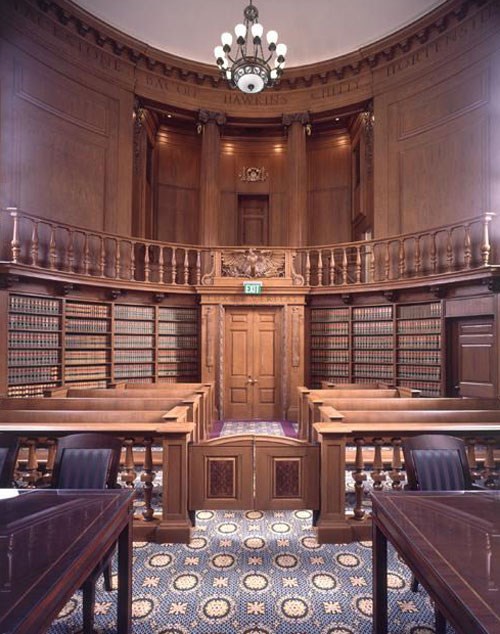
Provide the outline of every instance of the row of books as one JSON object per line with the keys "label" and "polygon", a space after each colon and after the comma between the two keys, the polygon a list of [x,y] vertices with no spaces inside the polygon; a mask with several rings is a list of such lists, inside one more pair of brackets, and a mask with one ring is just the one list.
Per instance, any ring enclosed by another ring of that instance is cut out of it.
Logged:
{"label": "row of books", "polygon": [[114,310],[114,315],[116,319],[145,320],[155,320],[155,308],[146,306],[122,305],[115,305]]}
{"label": "row of books", "polygon": [[125,348],[129,349],[134,348],[153,348],[154,344],[154,337],[147,335],[116,335],[115,338],[115,348]]}
{"label": "row of books", "polygon": [[150,364],[134,364],[136,365],[116,366],[115,369],[115,378],[120,379],[124,379],[128,377],[135,377],[139,376],[146,377],[144,376],[153,377],[154,375],[154,366]]}
{"label": "row of books", "polygon": [[159,348],[173,348],[196,349],[198,346],[198,337],[189,335],[180,337],[166,335],[164,336],[160,336],[158,346],[159,344]]}
{"label": "row of books", "polygon": [[163,307],[159,307],[159,321],[190,321],[194,322],[197,321],[198,315],[197,309],[177,308],[169,307],[171,308]]}
{"label": "row of books", "polygon": [[371,349],[375,350],[382,349],[393,349],[393,336],[378,336],[353,336],[353,349]]}
{"label": "row of books", "polygon": [[367,363],[371,362],[380,363],[393,363],[393,350],[353,350],[353,358],[354,362],[360,362]]}
{"label": "row of books", "polygon": [[66,320],[66,332],[79,332],[92,334],[109,332],[110,328],[110,323],[106,320],[100,320],[76,318],[73,318]]}
{"label": "row of books", "polygon": [[65,381],[70,381],[82,379],[104,379],[109,378],[109,370],[107,365],[85,365],[83,366],[70,366],[65,368]]}
{"label": "row of books", "polygon": [[66,316],[85,317],[100,319],[110,318],[110,306],[106,304],[83,303],[68,301],[66,304],[65,312]]}
{"label": "row of books", "polygon": [[194,381],[196,380],[197,374],[191,367],[186,369],[159,369],[158,376],[161,377],[171,376],[174,377],[179,376],[177,377],[182,377],[184,381],[189,377]]}
{"label": "row of books", "polygon": [[162,363],[158,364],[158,371],[160,375],[164,371],[171,371],[188,372],[192,373],[197,370],[197,362],[178,362],[176,363]]}
{"label": "row of books", "polygon": [[7,393],[9,397],[17,398],[32,397],[42,397],[45,391],[57,387],[60,383],[52,382],[45,382],[43,383],[38,383],[27,385],[17,385],[9,386]]}
{"label": "row of books", "polygon": [[393,314],[392,310],[392,306],[377,306],[375,307],[361,307],[352,309],[352,319],[355,321],[368,321],[387,320],[391,320]]}
{"label": "row of books", "polygon": [[441,337],[438,333],[434,335],[402,335],[398,337],[398,347],[401,348],[424,349],[431,349],[438,350],[441,346]]}
{"label": "row of books", "polygon": [[312,322],[311,325],[311,335],[327,335],[349,334],[349,322]]}
{"label": "row of books", "polygon": [[96,364],[109,362],[109,351],[105,350],[99,350],[68,350],[65,354],[65,365],[86,364]]}
{"label": "row of books", "polygon": [[428,366],[419,366],[403,365],[398,368],[398,378],[430,381],[440,381],[440,367]]}
{"label": "row of books", "polygon": [[442,313],[441,305],[440,301],[428,304],[402,305],[398,306],[398,317],[408,319],[419,319],[431,317],[440,317]]}
{"label": "row of books", "polygon": [[20,367],[15,367],[9,368],[8,375],[8,381],[10,385],[13,385],[25,383],[35,383],[60,381],[60,370],[61,370],[59,365],[54,365],[52,366]]}
{"label": "row of books", "polygon": [[345,336],[336,336],[327,338],[321,337],[311,337],[311,349],[349,349],[349,337]]}
{"label": "row of books", "polygon": [[39,314],[58,315],[61,311],[61,304],[59,300],[44,298],[16,295],[10,295],[9,302],[9,310],[12,312],[23,312],[33,314]]}
{"label": "row of books", "polygon": [[441,323],[440,319],[427,319],[423,320],[399,320],[397,323],[397,333],[413,333],[418,334],[420,333],[425,334],[430,332],[439,333],[441,330]]}
{"label": "row of books", "polygon": [[355,364],[353,368],[353,373],[354,377],[371,378],[380,378],[392,380],[393,378],[393,369],[392,365],[387,365],[365,364],[357,365]]}
{"label": "row of books", "polygon": [[195,349],[162,349],[158,351],[158,359],[160,362],[179,361],[197,361],[198,357],[198,351],[195,347]]}
{"label": "row of books", "polygon": [[9,316],[9,328],[12,330],[24,330],[47,331],[56,331],[60,329],[60,318],[56,316],[40,315],[35,315],[20,313],[11,313]]}
{"label": "row of books", "polygon": [[65,345],[67,349],[83,348],[88,349],[101,349],[109,346],[109,337],[105,335],[66,335],[65,340]]}
{"label": "row of books", "polygon": [[33,365],[36,366],[52,365],[60,363],[60,353],[58,349],[38,349],[28,350],[10,349],[8,355],[8,363],[9,367],[20,367]]}
{"label": "row of books", "polygon": [[396,381],[399,386],[412,388],[421,390],[422,396],[431,397],[439,397],[441,392],[440,387],[440,383],[436,382],[427,381],[405,380],[400,380]]}
{"label": "row of books", "polygon": [[350,315],[349,308],[340,308],[338,309],[313,309],[311,312],[311,321],[314,323],[328,322],[349,321]]}
{"label": "row of books", "polygon": [[333,351],[328,349],[313,349],[310,354],[310,358],[312,362],[330,362],[347,363],[350,359],[350,355],[348,350],[337,350]]}
{"label": "row of books", "polygon": [[398,363],[425,364],[435,364],[439,365],[441,361],[440,356],[440,350],[427,350],[423,351],[417,350],[399,350],[397,355]]}
{"label": "row of books", "polygon": [[345,377],[349,377],[349,370],[348,366],[338,365],[333,364],[332,366],[322,366],[321,368],[311,367],[311,376],[315,377],[318,376],[324,378],[325,374]]}
{"label": "row of books", "polygon": [[132,350],[123,349],[121,350],[115,350],[113,355],[113,359],[115,363],[133,363],[148,362],[150,363],[154,361],[154,351],[146,349]]}
{"label": "row of books", "polygon": [[88,380],[82,378],[77,381],[72,383],[71,387],[86,388],[105,388],[109,385],[107,380],[96,380],[92,379]]}
{"label": "row of books", "polygon": [[61,337],[60,333],[50,333],[20,332],[9,332],[9,348],[12,349],[20,348],[24,349],[31,348],[56,348],[60,346],[61,341]]}
{"label": "row of books", "polygon": [[155,324],[151,321],[122,321],[116,320],[114,326],[115,333],[124,334],[154,334],[154,328]]}
{"label": "row of books", "polygon": [[187,322],[159,322],[159,334],[184,335],[197,335],[198,331],[198,327],[197,323]]}
{"label": "row of books", "polygon": [[371,321],[365,322],[353,322],[352,326],[353,334],[393,334],[393,326],[391,321],[383,321],[379,322]]}

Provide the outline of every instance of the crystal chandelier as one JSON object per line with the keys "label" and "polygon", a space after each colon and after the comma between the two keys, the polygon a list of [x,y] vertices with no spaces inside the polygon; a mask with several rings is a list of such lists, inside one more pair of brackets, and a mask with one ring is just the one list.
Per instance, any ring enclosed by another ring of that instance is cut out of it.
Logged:
{"label": "crystal chandelier", "polygon": [[268,86],[273,86],[279,79],[283,71],[287,49],[284,43],[278,43],[278,33],[272,29],[266,33],[267,49],[265,53],[262,43],[263,27],[258,20],[259,12],[250,0],[250,4],[244,9],[244,22],[236,25],[235,29],[236,41],[236,51],[232,53],[233,35],[227,31],[221,35],[221,45],[215,47],[214,52],[218,67],[233,88],[237,88],[246,93],[258,93]]}

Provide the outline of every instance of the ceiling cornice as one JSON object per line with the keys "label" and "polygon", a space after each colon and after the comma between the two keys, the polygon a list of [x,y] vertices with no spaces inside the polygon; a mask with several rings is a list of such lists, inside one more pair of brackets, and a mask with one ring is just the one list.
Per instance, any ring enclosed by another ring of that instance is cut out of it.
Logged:
{"label": "ceiling cornice", "polygon": [[[343,56],[315,64],[287,69],[285,76],[274,90],[291,90],[310,87],[357,76],[364,71],[371,71],[404,55],[425,44],[434,37],[443,33],[465,19],[471,10],[480,8],[492,0],[449,0],[412,24],[373,44]],[[151,47],[107,25],[68,0],[30,0],[43,12],[50,15],[66,28],[74,30],[79,36],[87,39],[110,54],[126,59],[129,63],[172,78],[197,85],[228,90],[226,83],[221,78],[216,68],[209,65],[180,58]]]}

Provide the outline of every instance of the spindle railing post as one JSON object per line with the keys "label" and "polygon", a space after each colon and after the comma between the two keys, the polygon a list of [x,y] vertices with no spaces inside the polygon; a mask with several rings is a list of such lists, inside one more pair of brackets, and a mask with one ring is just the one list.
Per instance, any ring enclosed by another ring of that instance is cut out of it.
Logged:
{"label": "spindle railing post", "polygon": [[133,451],[134,443],[134,438],[125,438],[123,442],[125,449],[125,453],[124,466],[125,472],[121,475],[121,479],[125,484],[128,488],[133,488],[136,476]]}
{"label": "spindle railing post", "polygon": [[330,251],[330,261],[329,280],[329,284],[332,286],[336,285],[335,284],[335,259],[334,250],[333,247]]}
{"label": "spindle railing post", "polygon": [[200,249],[197,250],[196,265],[196,284],[199,285],[201,284],[201,253]]}
{"label": "spindle railing post", "polygon": [[144,281],[149,283],[150,279],[150,255],[149,251],[150,247],[151,246],[146,243],[144,245],[145,252],[144,250]]}
{"label": "spindle railing post", "polygon": [[105,246],[106,247],[105,241],[105,237],[101,235],[100,246],[100,259],[99,266],[100,274],[103,278],[105,276],[106,258]]}
{"label": "spindle railing post", "polygon": [[165,283],[164,274],[165,276],[164,255],[164,248],[160,245],[159,252],[158,268],[159,272],[159,282],[161,283]]}
{"label": "spindle railing post", "polygon": [[357,284],[361,283],[361,261],[362,263],[361,256],[361,249],[359,245],[356,245],[356,252],[355,273],[355,281]]}
{"label": "spindle railing post", "polygon": [[390,242],[386,240],[385,245],[385,251],[384,272],[384,281],[385,281],[389,280],[390,272]]}
{"label": "spindle railing post", "polygon": [[359,521],[364,519],[365,515],[365,512],[362,506],[364,494],[364,483],[366,480],[366,475],[364,472],[364,463],[363,454],[364,438],[354,438],[354,443],[356,448],[355,461],[355,469],[353,474],[355,494],[354,519]]}
{"label": "spindle railing post", "polygon": [[405,274],[406,265],[405,261],[406,257],[405,252],[405,241],[402,237],[399,241],[399,251],[398,255],[399,259],[398,268],[399,279],[403,278]]}
{"label": "spindle railing post", "polygon": [[89,235],[86,231],[85,233],[84,244],[84,271],[85,275],[89,275],[90,269],[90,254]]}
{"label": "spindle railing post", "polygon": [[38,266],[39,242],[38,227],[39,229],[39,220],[35,220],[33,223],[31,239],[31,247],[30,252],[31,258],[31,262],[33,266]]}
{"label": "spindle railing post", "polygon": [[323,262],[322,251],[320,248],[318,251],[318,262],[317,266],[318,270],[317,278],[318,286],[323,286]]}
{"label": "spindle railing post", "polygon": [[171,257],[171,277],[172,275],[171,283],[176,285],[177,281],[177,274],[176,253],[176,248],[172,246]]}
{"label": "spindle railing post", "polygon": [[454,267],[454,258],[452,238],[452,231],[448,229],[447,233],[446,252],[446,267],[448,272],[452,272]]}
{"label": "spindle railing post", "polygon": [[483,266],[488,266],[490,258],[491,251],[491,247],[489,235],[489,225],[492,219],[492,215],[489,213],[485,213],[483,220],[483,224],[482,243],[480,248],[481,252],[481,258]]}
{"label": "spindle railing post", "polygon": [[120,279],[121,275],[121,241],[118,237],[115,241],[115,263],[114,261],[115,277],[116,279]]}
{"label": "spindle railing post", "polygon": [[188,248],[185,248],[184,252],[183,273],[184,271],[183,280],[184,285],[189,285],[189,252]]}
{"label": "spindle railing post", "polygon": [[343,285],[346,285],[348,280],[348,263],[347,248],[343,247],[342,268],[342,281]]}
{"label": "spindle railing post", "polygon": [[66,267],[69,272],[74,272],[74,231],[69,228],[68,233],[67,259]]}
{"label": "spindle railing post", "polygon": [[19,230],[19,218],[17,208],[6,208],[10,211],[10,215],[13,220],[12,233],[12,237],[10,245],[11,247],[11,260],[14,264],[19,262],[20,251]]}
{"label": "spindle railing post", "polygon": [[422,264],[421,255],[420,240],[420,236],[417,236],[415,240],[415,274],[418,276],[420,273]]}
{"label": "spindle railing post", "polygon": [[432,273],[436,273],[437,271],[437,252],[436,237],[436,233],[432,231],[431,236],[431,244],[430,253],[431,267]]}
{"label": "spindle railing post", "polygon": [[131,248],[130,255],[130,280],[135,280],[136,263],[135,248],[136,242],[132,240],[130,242],[130,250]]}
{"label": "spindle railing post", "polygon": [[152,505],[152,498],[153,482],[155,475],[153,471],[152,444],[152,438],[145,438],[144,443],[145,453],[144,457],[143,472],[141,476],[141,482],[143,483],[144,509],[142,514],[145,521],[152,521],[154,516],[154,511]]}
{"label": "spindle railing post", "polygon": [[306,253],[305,275],[305,283],[308,287],[309,286],[311,281],[311,265],[310,254],[309,249]]}
{"label": "spindle railing post", "polygon": [[392,452],[391,470],[389,474],[392,483],[391,485],[393,490],[402,490],[402,481],[406,480],[402,468],[403,467],[401,454],[402,440],[401,438],[391,438]]}
{"label": "spindle railing post", "polygon": [[465,232],[464,239],[464,265],[467,270],[471,268],[472,258],[471,240],[470,231],[470,224],[466,223],[464,227]]}
{"label": "spindle railing post", "polygon": [[373,482],[373,486],[374,490],[380,491],[383,487],[382,483],[386,480],[386,476],[383,472],[382,449],[383,443],[383,439],[379,437],[373,438],[374,452],[374,458],[372,468],[372,472],[371,477]]}
{"label": "spindle railing post", "polygon": [[52,270],[56,269],[57,261],[57,255],[55,235],[55,231],[56,231],[55,227],[51,223],[50,228],[49,253],[49,268]]}

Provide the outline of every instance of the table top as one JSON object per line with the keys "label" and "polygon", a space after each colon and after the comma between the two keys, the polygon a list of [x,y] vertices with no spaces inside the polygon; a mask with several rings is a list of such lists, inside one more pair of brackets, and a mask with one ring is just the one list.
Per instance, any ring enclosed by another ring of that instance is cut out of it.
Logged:
{"label": "table top", "polygon": [[424,492],[377,492],[372,494],[374,521],[402,555],[422,583],[446,609],[447,616],[464,631],[477,632],[500,633],[500,491]]}
{"label": "table top", "polygon": [[128,523],[133,492],[124,490],[26,490],[0,489],[0,632],[21,631],[35,631],[23,628],[31,613],[37,609],[36,631],[41,631],[50,623],[72,594],[86,579],[99,561],[109,550],[115,542],[119,534]]}

